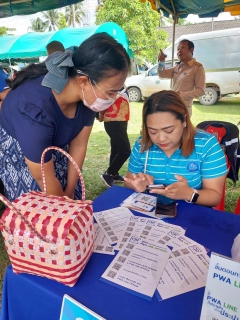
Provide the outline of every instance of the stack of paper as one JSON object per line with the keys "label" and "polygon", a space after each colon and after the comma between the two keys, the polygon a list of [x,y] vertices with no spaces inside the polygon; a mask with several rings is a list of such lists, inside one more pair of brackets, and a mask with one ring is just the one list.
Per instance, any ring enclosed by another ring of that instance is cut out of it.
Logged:
{"label": "stack of paper", "polygon": [[128,208],[124,207],[119,207],[114,209],[93,213],[97,223],[95,226],[95,235],[94,252],[115,255],[114,251],[119,250],[117,255],[102,276],[101,280],[105,281],[119,288],[138,295],[147,299],[151,299],[155,291],[158,299],[163,300],[205,286],[206,282],[209,264],[209,258],[207,254],[209,250],[193,240],[185,236],[185,229],[179,226],[170,224],[160,220],[147,217],[134,216]]}

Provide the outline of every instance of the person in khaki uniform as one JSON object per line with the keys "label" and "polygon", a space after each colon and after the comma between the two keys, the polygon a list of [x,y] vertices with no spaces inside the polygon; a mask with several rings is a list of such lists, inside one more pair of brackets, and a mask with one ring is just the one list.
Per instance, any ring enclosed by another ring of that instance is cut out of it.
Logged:
{"label": "person in khaki uniform", "polygon": [[188,107],[189,113],[191,117],[192,113],[192,106],[193,98],[197,98],[205,94],[205,72],[203,67],[201,63],[197,62],[193,57],[194,45],[191,41],[184,39],[179,44],[177,50],[177,54],[180,61],[176,66],[166,69],[164,64],[166,56],[161,49],[158,58],[159,63],[158,66],[158,74],[160,78],[168,78],[172,79],[172,90],[178,92],[185,102]]}

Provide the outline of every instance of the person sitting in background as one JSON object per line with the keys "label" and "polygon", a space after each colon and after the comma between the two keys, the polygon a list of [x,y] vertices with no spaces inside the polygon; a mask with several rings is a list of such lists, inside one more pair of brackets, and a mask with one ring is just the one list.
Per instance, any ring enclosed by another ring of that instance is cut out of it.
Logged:
{"label": "person sitting in background", "polygon": [[65,50],[64,46],[63,45],[60,41],[53,41],[49,43],[48,44],[46,47],[48,55],[48,56],[53,53],[57,51],[64,52]]}
{"label": "person sitting in background", "polygon": [[130,143],[128,138],[127,129],[129,118],[129,101],[128,96],[124,88],[123,89],[122,95],[115,101],[113,105],[104,112],[100,112],[99,117],[99,121],[104,121],[104,126],[107,133],[110,138],[110,142],[111,150],[108,170],[100,176],[104,183],[110,188],[115,182],[124,182],[124,178],[118,173],[120,169],[129,157],[131,152]]}
{"label": "person sitting in background", "polygon": [[[97,33],[85,40],[75,51],[55,52],[50,55],[44,63],[30,65],[18,73],[17,78],[10,83],[11,88],[2,105],[0,121],[0,177],[4,183],[6,197],[11,201],[30,190],[43,190],[43,185],[40,162],[42,153],[47,147],[56,146],[68,151],[81,169],[84,161],[89,137],[95,117],[96,112],[102,111],[110,107],[117,98],[119,91],[123,86],[131,65],[129,56],[123,46],[106,33]],[[81,185],[77,185],[78,177],[76,170],[71,163],[67,163],[67,158],[57,151],[51,151],[46,154],[44,166],[46,178],[47,193],[59,196],[66,196],[77,199],[81,199]]]}
{"label": "person sitting in background", "polygon": [[197,129],[192,125],[186,105],[178,93],[171,90],[165,90],[153,94],[145,100],[143,108],[142,123],[142,137],[137,140],[132,150],[129,162],[128,171],[125,180],[125,186],[133,189],[138,192],[145,192],[147,184],[166,184],[166,189],[152,189],[150,192],[158,195],[158,203],[165,204],[170,204],[176,200],[184,200],[190,202],[195,202],[199,205],[214,207],[220,202],[227,169],[225,156],[215,136],[206,132]]}

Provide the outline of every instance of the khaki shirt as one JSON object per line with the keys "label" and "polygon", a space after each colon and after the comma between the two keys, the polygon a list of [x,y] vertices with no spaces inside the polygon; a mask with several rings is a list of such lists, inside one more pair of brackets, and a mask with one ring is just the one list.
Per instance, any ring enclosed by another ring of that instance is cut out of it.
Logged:
{"label": "khaki shirt", "polygon": [[184,100],[188,107],[191,107],[192,105],[193,98],[197,98],[205,94],[205,72],[203,66],[193,58],[189,62],[184,64],[182,62],[171,68],[165,69],[165,66],[162,71],[158,70],[158,74],[160,78],[171,78],[173,81],[172,90],[180,92],[180,95]]}

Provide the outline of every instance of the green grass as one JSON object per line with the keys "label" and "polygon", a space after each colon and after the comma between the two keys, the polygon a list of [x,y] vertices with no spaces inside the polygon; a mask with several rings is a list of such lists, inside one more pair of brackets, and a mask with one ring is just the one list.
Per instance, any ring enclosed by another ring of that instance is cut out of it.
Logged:
{"label": "green grass", "polygon": [[[87,199],[94,199],[107,189],[100,178],[100,174],[104,172],[108,167],[108,165],[110,150],[109,138],[104,129],[103,123],[95,122],[92,133],[90,137],[87,153],[83,170],[83,174],[87,192]],[[202,105],[198,102],[194,102],[192,121],[194,125],[205,120],[219,120],[231,122],[237,125],[240,120],[240,98],[236,96],[232,98],[224,98],[224,100],[218,102],[216,105],[207,107]],[[131,145],[133,145],[136,139],[139,137],[141,128],[141,116],[143,102],[139,103],[131,103],[131,113],[128,128],[128,132]],[[238,181],[236,187],[230,179],[227,179],[226,204],[225,210],[229,212],[233,212],[239,195],[240,195],[240,181]],[[5,250],[2,238],[0,238],[0,283],[2,281],[6,267],[9,263],[8,257]],[[119,172],[123,175],[125,175],[127,171],[127,164],[126,162]]]}

